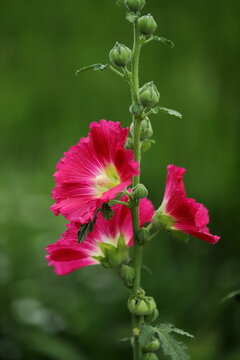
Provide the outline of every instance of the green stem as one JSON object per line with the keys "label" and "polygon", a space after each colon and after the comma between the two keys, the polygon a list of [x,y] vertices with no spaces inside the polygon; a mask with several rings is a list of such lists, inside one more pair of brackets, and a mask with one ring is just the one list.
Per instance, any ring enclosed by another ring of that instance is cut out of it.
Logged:
{"label": "green stem", "polygon": [[[135,297],[136,296],[141,284],[142,251],[142,247],[139,243],[137,237],[137,232],[139,228],[138,203],[135,203],[131,209],[132,215],[132,220],[134,240],[134,263],[135,275],[133,288],[132,293]],[[141,46],[140,39],[138,20],[136,19],[134,23],[134,43],[133,47],[132,70],[131,88],[132,98],[132,103],[139,103],[139,59]],[[133,117],[134,128],[133,139],[133,148],[135,160],[140,164],[140,128],[141,120],[134,116]],[[133,326],[134,342],[133,346],[134,356],[134,360],[140,360],[142,355],[142,351],[138,341],[138,331],[141,321],[140,317],[136,316],[133,316]],[[133,186],[135,186],[139,183],[140,179],[140,175],[138,175],[133,178]]]}

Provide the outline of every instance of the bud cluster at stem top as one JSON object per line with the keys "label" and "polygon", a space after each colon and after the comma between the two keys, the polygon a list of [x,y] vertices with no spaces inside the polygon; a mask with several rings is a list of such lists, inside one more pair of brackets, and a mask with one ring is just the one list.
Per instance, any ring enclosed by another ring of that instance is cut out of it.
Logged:
{"label": "bud cluster at stem top", "polygon": [[125,0],[125,4],[129,11],[138,12],[136,11],[141,11],[145,5],[146,3],[146,1],[144,0]]}

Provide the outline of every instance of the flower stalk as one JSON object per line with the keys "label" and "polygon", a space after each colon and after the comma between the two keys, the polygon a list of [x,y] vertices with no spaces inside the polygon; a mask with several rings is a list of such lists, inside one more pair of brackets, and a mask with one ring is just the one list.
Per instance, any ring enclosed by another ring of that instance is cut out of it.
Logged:
{"label": "flower stalk", "polygon": [[[143,249],[142,245],[138,241],[137,233],[139,229],[138,210],[138,202],[135,202],[131,210],[132,214],[132,221],[134,241],[134,266],[135,274],[132,292],[133,295],[136,296],[140,288],[141,282],[141,278],[142,256]],[[139,26],[138,19],[135,19],[133,24],[134,32],[133,57],[132,58],[132,77],[131,84],[132,104],[139,104],[139,60],[141,47]],[[140,131],[141,119],[137,116],[133,114],[133,146],[134,158],[140,165],[141,161],[140,146]],[[140,360],[142,355],[142,351],[139,342],[137,333],[135,329],[139,328],[141,321],[141,317],[133,315],[133,328],[134,340],[133,344],[134,360]],[[138,185],[140,180],[140,175],[136,175],[138,176],[133,177],[133,186]]]}

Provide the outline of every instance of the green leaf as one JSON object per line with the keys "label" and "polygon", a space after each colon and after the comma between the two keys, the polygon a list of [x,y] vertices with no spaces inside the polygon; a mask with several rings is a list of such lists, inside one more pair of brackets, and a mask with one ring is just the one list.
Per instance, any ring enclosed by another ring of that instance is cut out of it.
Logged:
{"label": "green leaf", "polygon": [[220,301],[223,302],[224,302],[233,298],[238,297],[240,296],[240,289],[238,290],[236,290],[230,293],[225,297]]}
{"label": "green leaf", "polygon": [[108,203],[104,203],[101,209],[102,214],[103,216],[107,221],[111,219],[114,214],[114,212],[111,208]]}
{"label": "green leaf", "polygon": [[152,145],[156,143],[156,141],[152,139],[147,139],[149,140],[142,141],[141,144],[141,151],[144,152],[145,152],[150,149]]}
{"label": "green leaf", "polygon": [[98,63],[97,64],[93,64],[82,68],[76,71],[76,75],[77,75],[83,72],[90,71],[103,71],[107,69],[109,65],[107,64],[103,65],[105,64]]}
{"label": "green leaf", "polygon": [[181,329],[177,328],[173,325],[169,323],[162,323],[162,324],[158,326],[160,327],[166,331],[169,332],[173,332],[177,333],[181,335],[187,336],[193,338],[195,337],[191,334]]}
{"label": "green leaf", "polygon": [[138,19],[138,15],[136,15],[136,14],[132,12],[128,12],[126,15],[126,19],[131,23],[134,23],[135,20]]}
{"label": "green leaf", "polygon": [[140,328],[139,339],[139,343],[141,347],[146,347],[153,339],[156,333],[156,332],[155,328],[150,325],[144,324],[142,324]]}
{"label": "green leaf", "polygon": [[140,327],[139,342],[142,348],[150,342],[157,336],[160,341],[162,349],[165,355],[170,356],[172,360],[190,360],[190,356],[187,352],[187,346],[181,341],[171,334],[172,332],[190,337],[194,337],[190,334],[182,330],[177,328],[171,324],[161,324],[153,328],[151,325],[144,324]]}
{"label": "green leaf", "polygon": [[168,114],[171,115],[181,118],[182,118],[182,114],[175,110],[164,107],[158,106],[152,109],[152,113],[157,114],[160,112],[163,112]]}
{"label": "green leaf", "polygon": [[90,221],[89,223],[86,223],[81,225],[77,235],[78,235],[78,242],[79,244],[83,242],[86,238],[88,234],[91,230],[90,231],[91,226],[90,223],[91,225]]}
{"label": "green leaf", "polygon": [[81,225],[77,235],[78,235],[78,242],[79,244],[83,242],[86,238],[89,233],[93,231],[95,223],[96,223],[97,216],[99,209],[97,209],[94,215],[94,219],[93,220]]}
{"label": "green leaf", "polygon": [[174,47],[174,43],[170,40],[163,37],[154,36],[153,39],[163,43],[165,45],[170,46],[168,47],[172,48]]}

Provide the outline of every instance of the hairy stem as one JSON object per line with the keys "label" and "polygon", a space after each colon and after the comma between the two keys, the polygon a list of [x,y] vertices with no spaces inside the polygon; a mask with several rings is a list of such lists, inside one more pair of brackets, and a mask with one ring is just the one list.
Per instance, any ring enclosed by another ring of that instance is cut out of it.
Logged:
{"label": "hairy stem", "polygon": [[[139,243],[137,237],[137,232],[139,228],[138,204],[134,204],[131,210],[132,214],[132,220],[134,239],[134,263],[135,275],[133,288],[132,293],[136,296],[141,284],[142,251],[142,247]],[[140,41],[138,21],[137,18],[134,23],[134,43],[133,47],[132,70],[132,82],[131,80],[132,103],[139,103],[139,59],[141,46]],[[141,120],[134,116],[133,117],[134,128],[133,137],[133,148],[135,160],[140,163],[140,128]],[[134,360],[140,360],[142,355],[141,348],[138,341],[138,331],[141,319],[137,316],[133,316],[133,326],[134,342],[133,346],[134,356]],[[140,175],[133,177],[133,186],[135,186],[139,183]]]}

